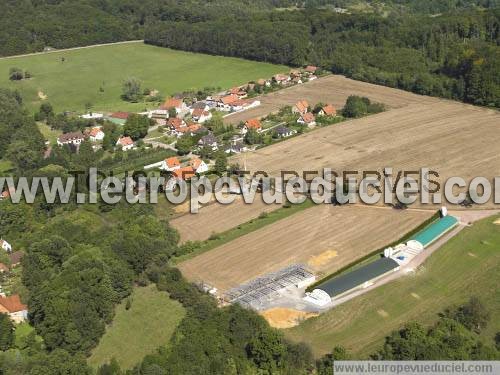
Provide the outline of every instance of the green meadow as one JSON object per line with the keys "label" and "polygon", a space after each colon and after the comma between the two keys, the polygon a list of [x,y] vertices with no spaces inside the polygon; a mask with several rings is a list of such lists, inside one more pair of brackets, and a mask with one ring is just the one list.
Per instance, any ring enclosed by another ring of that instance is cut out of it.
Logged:
{"label": "green meadow", "polygon": [[170,299],[167,293],[158,291],[154,284],[146,287],[136,288],[131,296],[129,309],[127,309],[127,298],[118,306],[112,323],[107,327],[105,335],[101,339],[98,345],[93,351],[88,361],[94,368],[109,362],[114,357],[122,369],[129,369],[142,360],[145,355],[152,354],[161,346],[166,346],[175,329],[185,314],[185,310],[179,302]]}
{"label": "green meadow", "polygon": [[316,357],[329,352],[337,345],[343,345],[358,358],[368,357],[381,347],[385,337],[408,321],[417,321],[426,325],[432,324],[443,310],[450,306],[465,303],[472,296],[478,296],[491,312],[490,324],[481,334],[483,339],[492,346],[495,333],[500,331],[500,244],[500,225],[493,223],[500,218],[496,216],[482,220],[464,229],[434,253],[416,272],[375,289],[365,294],[338,306],[318,317],[304,321],[298,326],[286,331],[286,336],[295,341],[303,341],[310,344]]}
{"label": "green meadow", "polygon": [[[190,89],[200,89],[208,86],[226,88],[245,83],[251,80],[269,77],[279,72],[287,71],[288,67],[234,58],[215,56],[172,50],[143,44],[142,42],[132,42],[122,44],[108,45],[0,59],[0,87],[7,87],[18,90],[23,96],[26,106],[31,110],[35,110],[44,101],[50,102],[57,111],[72,111],[83,112],[89,103],[93,111],[142,110],[158,103],[127,103],[121,99],[123,81],[129,77],[135,77],[142,81],[142,89],[147,88],[157,90],[164,97],[168,95]],[[13,66],[29,71],[33,77],[29,79],[15,82],[9,80],[9,71]]]}

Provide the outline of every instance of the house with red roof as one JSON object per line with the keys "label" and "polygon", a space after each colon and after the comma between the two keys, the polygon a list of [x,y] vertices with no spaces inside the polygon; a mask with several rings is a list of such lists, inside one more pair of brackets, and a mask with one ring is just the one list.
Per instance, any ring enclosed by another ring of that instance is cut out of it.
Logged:
{"label": "house with red roof", "polygon": [[192,119],[197,122],[202,123],[203,123],[211,119],[212,117],[212,113],[208,111],[201,108],[197,108],[192,111]]}
{"label": "house with red roof", "polygon": [[189,161],[189,165],[192,167],[195,172],[200,174],[208,171],[208,166],[203,160],[198,158],[194,158]]}
{"label": "house with red roof", "polygon": [[90,128],[89,137],[90,141],[93,142],[101,141],[103,140],[105,135],[101,128],[99,127],[95,127],[91,129]]}
{"label": "house with red roof", "polygon": [[183,100],[179,98],[175,98],[171,97],[172,98],[167,98],[163,104],[160,107],[161,110],[167,110],[175,109],[176,113],[179,115],[187,112],[188,108],[186,104]]}
{"label": "house with red roof", "polygon": [[258,132],[259,134],[263,130],[261,122],[259,119],[253,118],[255,119],[250,119],[246,121],[243,127],[242,126],[241,134],[245,134],[250,130],[252,129]]}
{"label": "house with red roof", "polygon": [[318,69],[318,67],[317,66],[309,65],[304,68],[304,70],[305,72],[311,74],[315,74]]}
{"label": "house with red roof", "polygon": [[324,106],[318,111],[318,115],[321,116],[336,116],[336,110],[334,106],[330,104]]}
{"label": "house with red roof", "polygon": [[8,266],[3,263],[0,262],[0,273],[4,273],[9,271],[10,270]]}
{"label": "house with red roof", "polygon": [[277,74],[273,76],[273,81],[278,84],[283,85],[285,85],[289,83],[291,79],[292,78],[288,75],[282,74]]}
{"label": "house with red roof", "polygon": [[7,297],[0,297],[0,313],[8,314],[11,320],[16,323],[20,323],[26,320],[28,313],[28,306],[22,303],[19,295],[15,294]]}
{"label": "house with red roof", "polygon": [[128,136],[124,136],[119,138],[116,144],[119,148],[120,146],[122,150],[125,151],[132,149],[134,146],[134,141]]}
{"label": "house with red roof", "polygon": [[160,169],[168,171],[173,171],[179,169],[180,169],[181,164],[178,158],[176,157],[172,157],[168,158],[163,161],[161,166]]}
{"label": "house with red roof", "polygon": [[230,111],[231,109],[231,105],[234,103],[239,101],[240,99],[237,95],[233,94],[229,94],[218,99],[218,100],[216,104],[218,109],[224,111]]}
{"label": "house with red roof", "polygon": [[307,101],[305,100],[299,100],[292,108],[292,112],[295,113],[303,114],[307,112],[308,112],[309,105]]}

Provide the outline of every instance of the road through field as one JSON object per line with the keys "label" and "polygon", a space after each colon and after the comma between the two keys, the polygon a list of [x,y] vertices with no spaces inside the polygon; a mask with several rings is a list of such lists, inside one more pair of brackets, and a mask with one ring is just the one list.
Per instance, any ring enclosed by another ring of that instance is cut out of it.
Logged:
{"label": "road through field", "polygon": [[359,258],[401,237],[432,215],[433,211],[400,211],[392,209],[382,210],[366,206],[349,206],[337,207],[330,205],[320,205],[308,209],[238,238],[233,241],[179,264],[179,268],[189,280],[206,282],[223,291],[267,273],[276,271],[292,264],[304,264],[318,274],[327,274],[333,272]]}

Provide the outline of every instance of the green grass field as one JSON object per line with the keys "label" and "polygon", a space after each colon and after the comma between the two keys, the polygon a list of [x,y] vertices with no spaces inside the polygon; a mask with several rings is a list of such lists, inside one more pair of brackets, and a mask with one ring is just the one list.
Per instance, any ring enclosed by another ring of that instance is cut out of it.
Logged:
{"label": "green grass field", "polygon": [[311,345],[315,355],[319,356],[330,351],[336,345],[343,345],[359,358],[367,357],[381,347],[385,337],[408,321],[414,320],[426,325],[431,324],[436,320],[438,314],[451,305],[464,303],[473,295],[478,296],[491,311],[491,322],[481,336],[491,344],[496,332],[500,331],[500,243],[500,225],[492,224],[497,218],[487,218],[462,231],[433,254],[414,275],[408,276],[387,284],[337,307],[315,318],[309,319],[298,326],[286,331],[286,335],[293,340],[304,341]]}
{"label": "green grass field", "polygon": [[[145,103],[131,104],[121,100],[122,84],[126,78],[133,76],[142,81],[142,88],[156,89],[163,96],[189,89],[200,89],[207,86],[227,88],[255,79],[269,77],[276,73],[288,70],[288,67],[233,58],[213,56],[172,50],[148,45],[138,42],[103,46],[4,59],[0,59],[0,87],[7,87],[19,90],[23,95],[26,105],[32,110],[38,108],[41,102],[40,96],[46,95],[46,99],[59,111],[84,111],[86,103],[92,104],[92,110],[141,110],[147,107]],[[34,76],[30,79],[16,82],[9,81],[9,70],[12,66],[27,70]],[[105,92],[99,91],[101,86]]]}
{"label": "green grass field", "polygon": [[135,289],[131,297],[132,302],[130,309],[126,311],[126,299],[118,307],[113,322],[107,329],[88,361],[91,366],[96,367],[108,362],[114,357],[123,369],[129,369],[142,360],[145,355],[153,353],[159,347],[167,344],[173,332],[185,314],[184,308],[178,302],[171,300],[165,292],[159,292],[154,284],[147,287]]}

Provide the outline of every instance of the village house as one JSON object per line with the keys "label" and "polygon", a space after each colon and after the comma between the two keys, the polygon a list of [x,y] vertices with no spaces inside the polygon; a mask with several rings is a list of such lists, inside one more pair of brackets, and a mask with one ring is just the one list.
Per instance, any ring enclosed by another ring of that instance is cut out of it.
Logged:
{"label": "village house", "polygon": [[177,115],[186,114],[189,110],[186,104],[182,99],[176,98],[167,98],[163,105],[159,106],[161,110],[166,110],[168,111],[174,108],[177,114]]}
{"label": "village house", "polygon": [[189,165],[192,167],[195,172],[199,174],[207,172],[209,170],[208,166],[203,160],[198,158],[194,158],[189,161]]}
{"label": "village house", "polygon": [[67,145],[71,145],[78,146],[83,142],[85,138],[82,132],[80,131],[76,131],[78,132],[72,132],[63,134],[59,136],[57,140],[57,144],[60,146]]}
{"label": "village house", "polygon": [[122,150],[125,151],[132,149],[134,147],[134,143],[132,139],[130,137],[126,136],[119,138],[116,144],[117,146],[121,147]]}
{"label": "village house", "polygon": [[269,87],[271,86],[271,82],[270,80],[260,79],[258,81],[257,79],[257,84],[261,86]]}
{"label": "village house", "polygon": [[12,253],[12,246],[6,241],[2,239],[0,239],[0,247],[5,251],[10,253],[11,251]]}
{"label": "village house", "polygon": [[212,117],[212,113],[203,109],[199,108],[192,110],[192,119],[197,122],[202,123],[203,123],[211,119]]}
{"label": "village house", "polygon": [[21,323],[27,319],[28,311],[27,305],[22,303],[18,294],[17,294],[6,297],[0,297],[0,313],[4,313],[9,315],[10,319],[15,323]]}
{"label": "village house", "polygon": [[190,113],[192,114],[196,109],[200,109],[204,111],[208,111],[210,110],[210,106],[204,101],[198,101],[194,103],[193,103],[190,108]]}
{"label": "village house", "polygon": [[252,129],[258,132],[259,133],[263,131],[261,123],[259,119],[248,119],[244,124],[241,130],[241,134],[244,135],[251,129]]}
{"label": "village house", "polygon": [[22,257],[23,259],[24,253],[25,252],[18,250],[20,251],[16,251],[9,254],[9,258],[11,266],[12,267],[17,267],[21,262]]}
{"label": "village house", "polygon": [[245,145],[241,142],[234,142],[224,148],[225,153],[232,154],[232,153],[237,154],[248,151],[248,149],[246,145]]}
{"label": "village house", "polygon": [[221,97],[217,102],[217,108],[222,111],[231,111],[232,109],[232,104],[239,101],[240,100],[237,95],[233,94],[232,94]]}
{"label": "village house", "polygon": [[166,181],[165,186],[165,190],[168,191],[173,191],[175,188],[176,184],[180,181],[187,181],[189,180],[196,175],[195,171],[194,170],[191,166],[187,166],[187,167],[180,168],[172,172],[172,177]]}
{"label": "village house", "polygon": [[317,72],[318,68],[318,67],[310,65],[309,65],[305,67],[304,70],[307,74],[312,75],[313,75]]}
{"label": "village house", "polygon": [[166,159],[165,159],[160,167],[161,170],[172,171],[179,169],[180,169],[180,162],[177,157],[171,157]]}
{"label": "village house", "polygon": [[302,114],[296,122],[303,125],[312,126],[316,125],[315,118],[313,114],[309,112]]}
{"label": "village house", "polygon": [[279,126],[275,128],[274,131],[277,137],[282,138],[288,137],[296,133],[296,131],[287,127],[283,126]]}
{"label": "village house", "polygon": [[303,82],[301,77],[294,77],[292,80],[293,83],[296,84],[302,84]]}
{"label": "village house", "polygon": [[292,112],[295,113],[303,114],[308,112],[309,105],[307,101],[305,100],[299,100],[292,108]]}
{"label": "village house", "polygon": [[323,107],[318,111],[318,115],[321,116],[336,116],[336,110],[334,106],[329,104]]}
{"label": "village house", "polygon": [[273,81],[278,84],[281,85],[285,85],[289,83],[291,79],[289,75],[279,74],[277,74],[273,76]]}
{"label": "village house", "polygon": [[10,198],[11,194],[15,193],[15,189],[12,187],[5,190],[0,193],[0,201],[4,199]]}
{"label": "village house", "polygon": [[91,129],[89,133],[89,138],[91,142],[103,141],[105,134],[100,127],[95,127]]}
{"label": "village house", "polygon": [[241,87],[235,87],[229,90],[229,92],[230,95],[237,95],[239,99],[243,99],[243,98],[247,97],[247,92]]}
{"label": "village house", "polygon": [[9,271],[10,270],[8,266],[3,263],[0,262],[0,273],[4,273]]}
{"label": "village house", "polygon": [[209,147],[213,150],[211,151],[217,151],[218,149],[218,142],[216,138],[213,134],[210,133],[200,138],[198,145],[202,146],[203,147]]}
{"label": "village house", "polygon": [[90,119],[94,120],[98,119],[101,119],[105,116],[101,113],[93,113],[91,112],[80,116],[81,118],[86,119]]}

